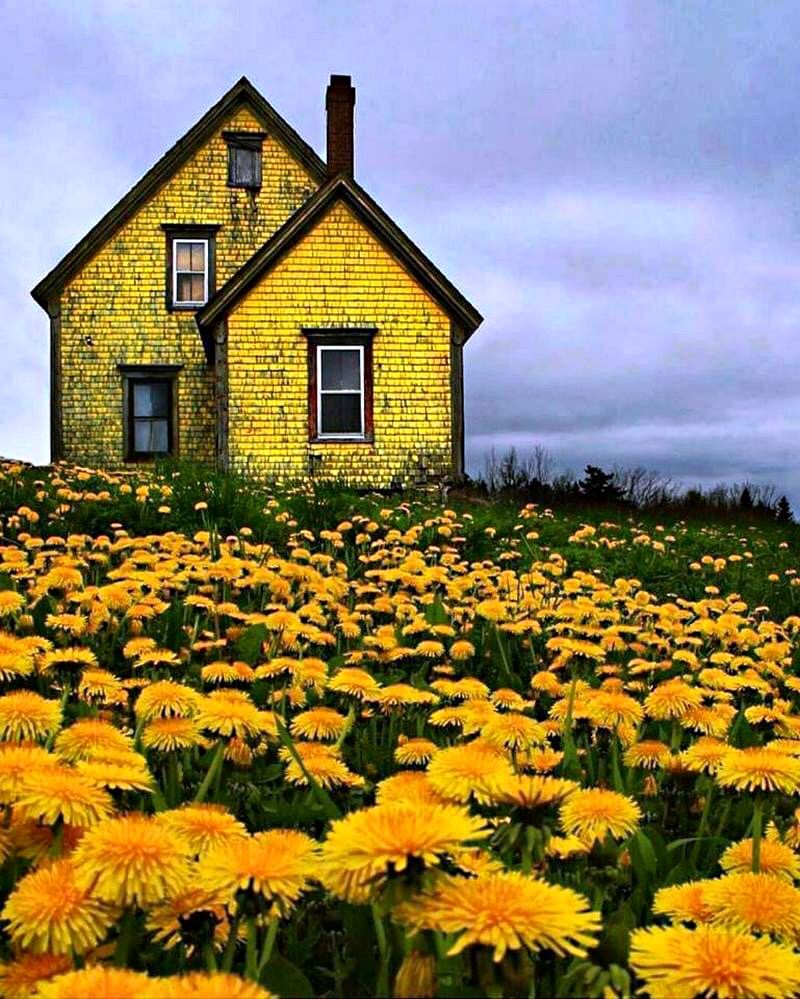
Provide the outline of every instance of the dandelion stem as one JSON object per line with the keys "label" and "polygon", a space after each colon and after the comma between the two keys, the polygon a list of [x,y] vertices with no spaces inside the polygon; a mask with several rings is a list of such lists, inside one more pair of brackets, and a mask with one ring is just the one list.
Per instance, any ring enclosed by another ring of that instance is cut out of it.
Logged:
{"label": "dandelion stem", "polygon": [[760,795],[757,795],[754,802],[754,807],[752,823],[752,871],[755,873],[760,873],[760,861],[762,830],[763,806],[763,800]]}
{"label": "dandelion stem", "polygon": [[120,930],[114,955],[114,964],[118,967],[125,967],[128,963],[128,957],[132,941],[135,922],[135,916],[132,908],[127,908],[122,917],[120,925]]}
{"label": "dandelion stem", "polygon": [[270,921],[260,959],[258,963],[258,975],[260,976],[262,971],[269,961],[272,953],[279,925],[279,919],[275,917]]}
{"label": "dandelion stem", "polygon": [[375,995],[380,996],[389,996],[389,967],[390,955],[383,917],[374,903],[371,907],[380,958],[380,966]]}
{"label": "dandelion stem", "polygon": [[198,790],[195,797],[195,803],[202,803],[205,799],[213,780],[221,767],[224,751],[224,742],[220,741],[217,746],[214,756],[203,781]]}
{"label": "dandelion stem", "polygon": [[258,975],[257,927],[254,916],[249,916],[247,922],[246,966],[246,976],[252,980],[257,981]]}
{"label": "dandelion stem", "polygon": [[231,921],[230,928],[222,963],[221,970],[227,972],[231,970],[234,957],[240,919],[238,912]]}

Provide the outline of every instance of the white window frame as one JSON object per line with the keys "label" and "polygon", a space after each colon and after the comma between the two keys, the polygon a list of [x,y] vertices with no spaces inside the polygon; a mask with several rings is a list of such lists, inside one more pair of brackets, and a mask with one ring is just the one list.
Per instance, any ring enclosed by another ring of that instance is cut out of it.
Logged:
{"label": "white window frame", "polygon": [[[209,242],[208,238],[176,237],[173,240],[172,250],[173,272],[172,278],[173,286],[173,308],[191,308],[205,305],[208,300],[209,264]],[[178,300],[178,274],[198,274],[198,271],[178,270],[177,264],[178,258],[178,246],[182,244],[196,244],[202,242],[204,249],[203,294],[203,301]]]}
{"label": "white window frame", "polygon": [[[317,370],[317,437],[321,440],[329,439],[340,440],[365,440],[365,395],[364,348],[363,344],[331,344],[327,345],[319,344],[317,348],[316,366]],[[322,357],[324,351],[344,351],[342,350],[357,351],[359,355],[359,372],[360,418],[361,430],[357,433],[322,433],[322,395],[354,395],[354,389],[332,389],[322,390]]]}

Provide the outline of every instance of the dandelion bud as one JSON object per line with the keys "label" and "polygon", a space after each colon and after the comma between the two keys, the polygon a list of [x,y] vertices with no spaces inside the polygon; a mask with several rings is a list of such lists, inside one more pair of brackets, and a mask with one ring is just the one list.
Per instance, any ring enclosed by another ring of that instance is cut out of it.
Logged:
{"label": "dandelion bud", "polygon": [[644,780],[643,785],[643,794],[648,797],[655,797],[658,793],[658,786],[655,778],[651,775],[647,775]]}
{"label": "dandelion bud", "polygon": [[436,957],[417,951],[413,951],[404,958],[395,980],[393,994],[398,999],[432,999],[436,994]]}

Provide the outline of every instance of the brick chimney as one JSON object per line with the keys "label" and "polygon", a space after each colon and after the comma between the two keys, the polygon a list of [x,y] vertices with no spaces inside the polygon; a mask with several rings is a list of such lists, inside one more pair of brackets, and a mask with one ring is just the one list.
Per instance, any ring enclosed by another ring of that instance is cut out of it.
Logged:
{"label": "brick chimney", "polygon": [[327,168],[328,178],[340,174],[344,174],[349,177],[353,178],[354,161],[353,121],[355,98],[355,89],[351,84],[351,77],[347,75],[333,75],[330,78],[326,93],[327,131]]}

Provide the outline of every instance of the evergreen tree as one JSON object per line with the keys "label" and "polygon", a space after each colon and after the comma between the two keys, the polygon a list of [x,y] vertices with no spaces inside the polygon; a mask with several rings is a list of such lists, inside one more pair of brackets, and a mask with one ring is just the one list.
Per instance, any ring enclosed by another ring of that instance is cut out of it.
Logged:
{"label": "evergreen tree", "polygon": [[752,496],[749,487],[745,485],[741,493],[739,503],[740,509],[744,511],[752,511],[754,507]]}
{"label": "evergreen tree", "polygon": [[615,483],[613,473],[608,473],[598,466],[586,465],[584,478],[579,482],[578,487],[582,497],[593,502],[618,503],[623,501],[624,493],[620,486]]}
{"label": "evergreen tree", "polygon": [[782,495],[779,500],[776,507],[776,520],[780,523],[790,524],[795,522],[792,509],[786,496]]}

